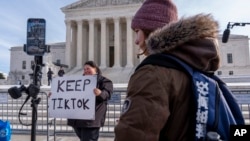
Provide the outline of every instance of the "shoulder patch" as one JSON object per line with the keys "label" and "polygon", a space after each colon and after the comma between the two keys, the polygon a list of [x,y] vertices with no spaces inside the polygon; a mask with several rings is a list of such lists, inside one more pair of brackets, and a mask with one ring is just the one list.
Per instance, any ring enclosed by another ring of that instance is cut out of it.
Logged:
{"label": "shoulder patch", "polygon": [[126,113],[129,109],[131,104],[131,100],[128,98],[126,99],[125,100],[123,104],[122,110],[122,114]]}

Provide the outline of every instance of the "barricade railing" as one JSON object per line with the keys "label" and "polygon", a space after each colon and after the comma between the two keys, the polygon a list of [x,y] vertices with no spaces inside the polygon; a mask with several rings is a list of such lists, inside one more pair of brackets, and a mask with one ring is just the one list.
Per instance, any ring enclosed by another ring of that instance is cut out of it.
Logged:
{"label": "barricade railing", "polygon": [[[12,99],[9,95],[6,88],[6,90],[0,90],[0,114],[1,112],[0,119],[3,120],[8,120],[11,124],[12,133],[17,134],[31,134],[32,126],[32,106],[31,108],[32,103],[31,102],[32,98],[30,97],[25,104],[25,100],[28,98],[28,94],[23,93],[21,97],[17,99]],[[49,124],[48,111],[48,98],[46,93],[44,92],[40,92],[37,97],[41,99],[41,100],[38,105],[37,110],[36,122],[37,124],[36,133],[42,135],[48,135],[49,128],[48,122]]]}
{"label": "barricade railing", "polygon": [[[20,123],[21,120],[25,124],[32,124],[32,114],[31,99],[23,106],[23,110],[21,111],[20,122],[18,116],[19,111],[25,100],[27,96],[26,94],[23,94],[21,98],[16,99],[12,99],[7,92],[7,89],[2,89],[0,92],[0,120],[6,120],[10,121],[13,134],[30,134],[31,130],[31,126],[25,126]],[[54,140],[57,135],[76,135],[71,127],[67,125],[67,119],[59,118],[52,118],[48,116],[48,97],[46,92],[42,92],[37,95],[42,99],[38,105],[37,110],[37,122],[36,135],[46,135],[49,141],[49,136],[54,136]],[[115,90],[113,94],[111,99],[108,103],[108,110],[106,114],[106,118],[105,125],[100,130],[100,136],[114,136],[114,129],[120,116],[122,107],[126,94],[126,90]],[[240,106],[246,122],[246,124],[250,124],[250,90],[232,90],[237,99]]]}

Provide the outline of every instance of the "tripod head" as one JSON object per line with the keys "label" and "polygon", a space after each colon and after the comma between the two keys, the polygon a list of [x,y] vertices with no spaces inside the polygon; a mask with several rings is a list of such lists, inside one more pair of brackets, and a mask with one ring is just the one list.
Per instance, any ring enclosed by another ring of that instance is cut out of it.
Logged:
{"label": "tripod head", "polygon": [[27,87],[26,87],[23,85],[22,84],[19,88],[15,86],[8,89],[8,92],[13,99],[17,99],[21,97],[23,92],[24,92],[29,96],[35,99],[36,99],[38,94],[40,91],[41,82],[42,74],[41,70],[44,65],[42,62],[42,56],[35,56],[35,62],[32,67],[33,73],[31,74],[33,79],[33,82]]}
{"label": "tripod head", "polygon": [[8,89],[8,92],[13,99],[17,99],[21,97],[23,92],[24,92],[29,96],[33,98],[36,98],[38,93],[39,93],[40,90],[39,87],[35,86],[37,85],[32,84],[31,83],[27,89],[24,85],[21,85],[19,88],[15,86],[16,87],[10,87],[12,88]]}

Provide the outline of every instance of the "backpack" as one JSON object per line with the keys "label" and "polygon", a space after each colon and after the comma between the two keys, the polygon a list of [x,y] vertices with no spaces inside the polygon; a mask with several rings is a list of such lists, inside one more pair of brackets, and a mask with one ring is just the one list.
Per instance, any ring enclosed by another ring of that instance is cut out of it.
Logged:
{"label": "backpack", "polygon": [[0,120],[0,141],[10,141],[11,139],[12,130],[11,132],[10,122],[8,121],[6,121]]}
{"label": "backpack", "polygon": [[194,118],[195,126],[194,130],[195,134],[195,141],[206,140],[211,140],[211,138],[217,138],[213,140],[229,140],[230,135],[230,125],[244,125],[244,119],[242,113],[238,104],[232,93],[223,81],[212,73],[208,73],[202,72],[193,68],[184,62],[177,58],[168,54],[153,54],[144,59],[140,65],[135,69],[137,70],[141,67],[148,64],[155,65],[176,69],[185,72],[190,78],[192,82],[193,91],[195,99],[196,120]]}

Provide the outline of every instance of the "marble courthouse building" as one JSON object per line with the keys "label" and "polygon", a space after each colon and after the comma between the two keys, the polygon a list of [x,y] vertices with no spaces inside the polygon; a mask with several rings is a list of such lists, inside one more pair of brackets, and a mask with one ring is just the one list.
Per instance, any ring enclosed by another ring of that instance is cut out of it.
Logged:
{"label": "marble courthouse building", "polygon": [[82,66],[85,61],[90,60],[97,62],[102,70],[103,74],[108,77],[117,82],[127,82],[131,73],[132,73],[133,69],[141,60],[136,57],[136,53],[138,49],[134,44],[134,34],[131,28],[131,21],[135,13],[143,1],[144,0],[90,0],[84,1],[82,0],[66,6],[61,9],[65,14],[66,32],[65,62],[65,64],[69,64],[69,74],[82,73]]}
{"label": "marble courthouse building", "polygon": [[[136,66],[144,59],[143,57],[137,58],[138,48],[134,43],[134,33],[131,28],[131,21],[135,13],[141,5],[144,0],[81,0],[61,8],[62,12],[65,14],[66,36],[66,42],[51,44],[51,52],[43,56],[45,66],[43,69],[43,83],[46,84],[47,80],[46,73],[48,68],[52,68],[56,76],[59,67],[54,66],[52,62],[58,62],[70,66],[65,70],[67,75],[82,75],[82,67],[85,61],[90,60],[97,62],[101,69],[104,76],[108,77],[115,83],[127,83]],[[249,39],[247,36],[239,35],[231,35],[227,44],[221,43],[221,36],[219,36],[219,40],[221,57],[221,68],[215,73],[218,75],[223,77],[242,76],[250,76]],[[29,82],[28,74],[31,73],[30,65],[33,59],[33,57],[25,55],[21,47],[11,47],[11,64],[9,76],[9,83],[14,83],[18,80]]]}

